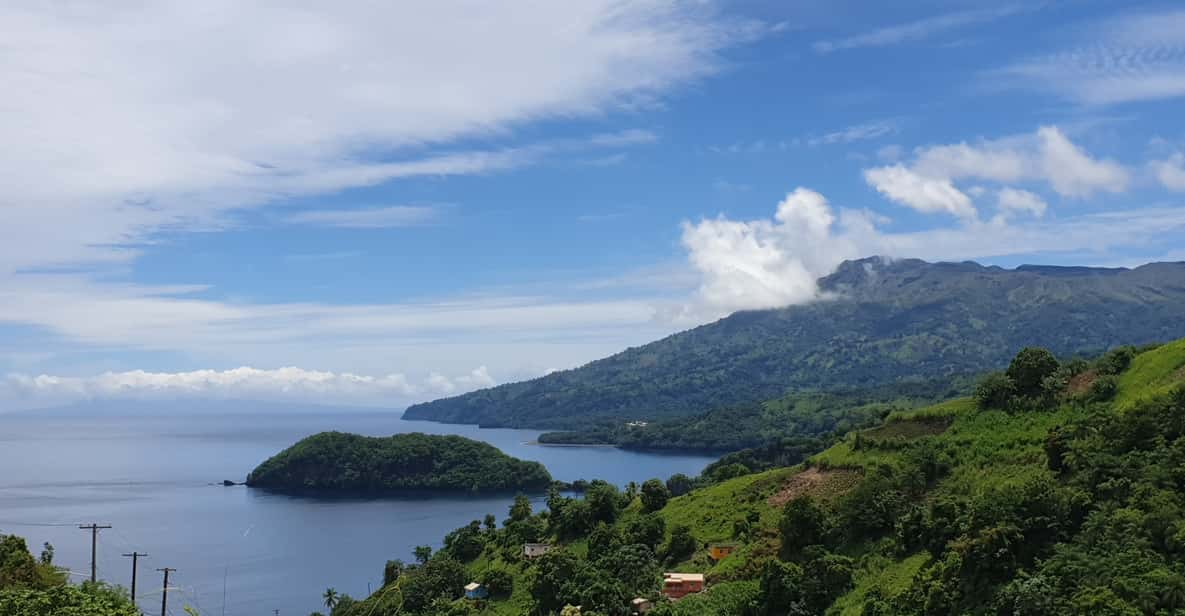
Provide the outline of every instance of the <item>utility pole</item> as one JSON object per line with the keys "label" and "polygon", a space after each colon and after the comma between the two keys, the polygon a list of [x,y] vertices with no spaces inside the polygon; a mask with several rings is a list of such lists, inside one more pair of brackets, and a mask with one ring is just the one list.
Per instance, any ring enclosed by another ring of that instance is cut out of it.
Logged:
{"label": "utility pole", "polygon": [[89,525],[79,525],[79,528],[85,530],[90,530],[92,533],[92,547],[91,570],[91,582],[95,583],[97,580],[96,558],[97,540],[98,531],[102,529],[108,529],[113,528],[109,525],[100,525],[93,523]]}
{"label": "utility pole", "polygon": [[131,590],[131,598],[134,606],[136,601],[137,572],[138,558],[148,556],[146,553],[139,553],[134,551],[129,554],[121,554],[125,557],[131,557],[133,563],[132,567]]}
{"label": "utility pole", "polygon": [[167,616],[167,596],[169,573],[177,570],[174,568],[169,568],[158,568],[157,571],[163,572],[164,576],[163,579],[161,616]]}

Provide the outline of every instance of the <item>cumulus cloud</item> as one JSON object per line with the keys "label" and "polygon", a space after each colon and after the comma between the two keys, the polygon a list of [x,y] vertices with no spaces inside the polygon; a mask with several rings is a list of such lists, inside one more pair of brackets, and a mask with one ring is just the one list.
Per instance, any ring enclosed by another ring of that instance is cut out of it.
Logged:
{"label": "cumulus cloud", "polygon": [[1114,193],[1122,192],[1127,189],[1129,178],[1128,172],[1118,163],[1108,160],[1095,160],[1074,144],[1056,127],[1043,127],[1038,130],[1038,136],[1040,143],[1040,170],[1056,192],[1064,196],[1075,197],[1085,197],[1099,191]]}
{"label": "cumulus cloud", "polygon": [[1178,151],[1166,159],[1149,163],[1156,178],[1166,189],[1179,192],[1185,191],[1185,154]]}
{"label": "cumulus cloud", "polygon": [[413,383],[403,374],[368,376],[342,372],[316,371],[292,367],[269,369],[242,367],[226,370],[199,370],[173,373],[144,371],[110,372],[88,377],[10,374],[0,380],[0,396],[10,409],[45,407],[89,400],[118,399],[168,400],[175,399],[256,400],[395,407],[441,395],[452,395],[497,384],[484,365],[467,374],[452,379],[435,373],[420,383]]}
{"label": "cumulus cloud", "polygon": [[[887,232],[889,221],[865,210],[835,209],[821,194],[801,187],[788,195],[778,206],[773,219],[733,220],[721,216],[683,225],[683,241],[690,263],[702,278],[695,301],[662,314],[666,318],[694,322],[720,316],[736,310],[778,307],[821,299],[816,280],[828,274],[843,260],[872,255],[921,258],[932,260],[957,260],[1059,254],[1103,253],[1114,248],[1136,246],[1173,239],[1185,229],[1185,208],[1124,210],[1063,217],[1054,222],[1029,218],[1019,222],[1002,215],[988,221],[970,219],[919,231]],[[1022,210],[1035,214],[1043,210],[1044,202],[1035,193],[1007,187],[996,193],[1002,209],[1009,212]]]}
{"label": "cumulus cloud", "polygon": [[799,187],[778,204],[774,220],[734,221],[721,217],[683,225],[682,243],[688,252],[690,262],[703,278],[698,292],[700,301],[711,314],[741,309],[766,308],[804,302],[814,298],[817,290],[815,280],[845,257],[855,256],[855,246],[844,248],[833,235],[836,218],[825,198],[817,192]]}
{"label": "cumulus cloud", "polygon": [[[1057,127],[1046,126],[1032,133],[971,144],[965,142],[916,148],[912,162],[867,169],[864,173],[866,181],[889,199],[922,212],[947,212],[964,219],[976,218],[977,212],[968,194],[975,185],[963,192],[955,183],[966,180],[1011,184],[1023,182],[1043,183],[1059,195],[1069,198],[1086,198],[1098,193],[1119,193],[1128,189],[1131,175],[1122,165],[1112,160],[1094,158],[1073,142]],[[1010,193],[1000,205],[1006,208],[1019,204],[1019,193]],[[1036,203],[1029,197],[1026,209],[1032,210]]]}
{"label": "cumulus cloud", "polygon": [[1018,212],[1026,212],[1037,217],[1043,216],[1047,208],[1047,204],[1040,196],[1028,191],[1006,187],[999,190],[997,194],[997,205],[1003,214]]}
{"label": "cumulus cloud", "polygon": [[977,213],[969,197],[954,186],[950,179],[923,175],[916,172],[900,164],[890,166],[868,169],[863,173],[866,181],[889,199],[924,213],[944,212],[966,219],[974,218]]}

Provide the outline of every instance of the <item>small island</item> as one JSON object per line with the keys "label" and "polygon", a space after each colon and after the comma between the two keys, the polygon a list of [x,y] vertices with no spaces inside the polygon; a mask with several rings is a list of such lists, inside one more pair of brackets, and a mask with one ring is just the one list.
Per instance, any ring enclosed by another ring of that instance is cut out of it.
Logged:
{"label": "small island", "polygon": [[440,492],[494,492],[539,491],[546,489],[553,480],[543,464],[510,457],[492,445],[458,436],[430,435],[422,433],[397,434],[389,437],[374,437],[338,432],[323,432],[306,438],[265,461],[252,471],[245,482],[248,486],[288,492],[329,491],[351,493]]}

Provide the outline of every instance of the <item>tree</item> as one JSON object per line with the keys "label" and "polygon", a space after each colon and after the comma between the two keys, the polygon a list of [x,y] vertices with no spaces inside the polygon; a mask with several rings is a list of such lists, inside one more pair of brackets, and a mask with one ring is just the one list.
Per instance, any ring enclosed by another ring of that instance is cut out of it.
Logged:
{"label": "tree", "polygon": [[413,554],[414,558],[418,563],[423,564],[427,563],[431,559],[433,551],[431,547],[426,545],[423,545],[417,546],[413,549]]}
{"label": "tree", "polygon": [[620,546],[610,553],[603,556],[597,564],[597,568],[604,572],[608,572],[620,582],[628,594],[634,595],[649,592],[655,587],[659,577],[659,567],[652,550],[646,546],[634,544]]}
{"label": "tree", "polygon": [[698,545],[697,541],[692,534],[690,527],[683,525],[676,525],[672,530],[671,535],[665,548],[663,551],[665,559],[670,563],[676,563],[687,559],[694,553]]}
{"label": "tree", "polygon": [[650,479],[643,483],[641,490],[641,498],[644,510],[648,512],[653,512],[663,508],[671,496],[671,492],[661,480],[657,479]]}
{"label": "tree", "polygon": [[338,605],[339,597],[339,593],[334,588],[330,587],[323,593],[323,599],[326,607],[331,610]]}
{"label": "tree", "polygon": [[693,480],[685,474],[681,473],[677,473],[668,478],[666,485],[671,495],[674,497],[680,496],[689,492],[693,489],[694,485]]}
{"label": "tree", "polygon": [[827,513],[808,495],[791,500],[786,504],[778,527],[782,541],[782,557],[788,558],[797,554],[807,547],[825,543],[830,526]]}
{"label": "tree", "polygon": [[1029,397],[1038,397],[1042,392],[1045,379],[1053,375],[1061,365],[1053,354],[1046,349],[1038,347],[1025,347],[1014,357],[1007,370],[1005,375],[1015,383],[1018,395]]}
{"label": "tree", "polygon": [[665,537],[666,528],[664,519],[656,513],[649,513],[640,515],[629,520],[624,527],[624,543],[644,545],[656,550]]}
{"label": "tree", "polygon": [[617,518],[621,505],[621,497],[616,487],[604,481],[594,480],[590,485],[584,496],[584,500],[588,505],[592,522],[598,522],[613,523]]}
{"label": "tree", "polygon": [[386,586],[396,581],[402,574],[406,567],[405,563],[398,559],[393,560],[388,560],[384,567],[383,585]]}
{"label": "tree", "polygon": [[497,524],[496,517],[492,514],[487,514],[484,516],[483,525],[487,532],[494,532],[497,528]]}
{"label": "tree", "polygon": [[513,575],[505,569],[501,568],[489,568],[482,575],[481,582],[492,596],[509,596],[513,590]]}
{"label": "tree", "polygon": [[528,579],[529,592],[536,604],[537,612],[546,614],[558,611],[566,604],[571,603],[578,604],[580,599],[569,597],[565,592],[574,578],[581,563],[576,557],[566,550],[554,550],[536,559],[532,565]]}
{"label": "tree", "polygon": [[515,521],[522,521],[532,515],[532,507],[529,498],[522,494],[516,495],[513,503],[509,511],[510,520]]}
{"label": "tree", "polygon": [[616,526],[611,526],[604,523],[598,523],[588,535],[588,560],[595,561],[617,549],[622,543],[621,533]]}

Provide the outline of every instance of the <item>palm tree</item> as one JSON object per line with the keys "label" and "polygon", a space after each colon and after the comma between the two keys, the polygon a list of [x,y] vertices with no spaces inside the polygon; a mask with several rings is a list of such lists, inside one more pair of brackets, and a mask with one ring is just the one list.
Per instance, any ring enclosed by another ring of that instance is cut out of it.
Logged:
{"label": "palm tree", "polygon": [[334,588],[330,587],[324,592],[323,596],[326,607],[331,610],[339,603],[339,593]]}

